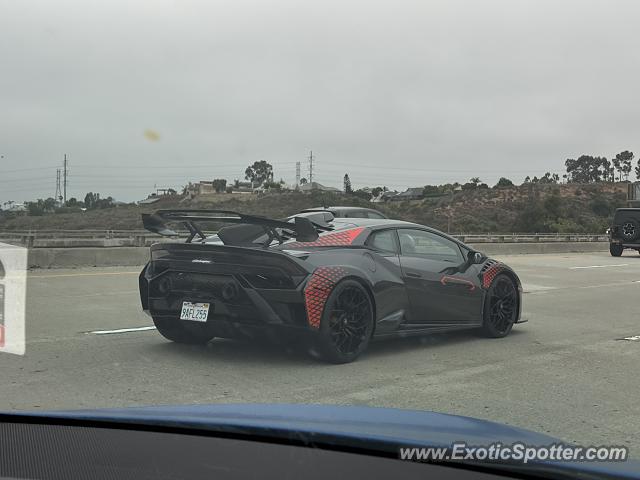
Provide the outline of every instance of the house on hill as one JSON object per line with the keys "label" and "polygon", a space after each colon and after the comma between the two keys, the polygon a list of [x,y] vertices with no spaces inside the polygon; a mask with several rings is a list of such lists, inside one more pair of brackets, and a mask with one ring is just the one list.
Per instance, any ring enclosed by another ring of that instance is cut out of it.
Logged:
{"label": "house on hill", "polygon": [[339,193],[343,192],[339,189],[334,187],[325,186],[317,182],[310,182],[299,186],[300,191],[304,192],[319,191],[334,192]]}
{"label": "house on hill", "polygon": [[371,201],[373,203],[383,203],[389,201],[399,193],[396,191],[382,191],[378,196],[373,198]]}
{"label": "house on hill", "polygon": [[395,195],[389,199],[392,201],[417,200],[424,198],[423,192],[424,188],[422,187],[412,187],[403,192]]}

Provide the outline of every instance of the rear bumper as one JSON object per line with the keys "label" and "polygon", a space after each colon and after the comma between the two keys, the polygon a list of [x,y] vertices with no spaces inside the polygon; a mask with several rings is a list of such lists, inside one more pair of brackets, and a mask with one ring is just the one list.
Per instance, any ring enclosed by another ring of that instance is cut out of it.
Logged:
{"label": "rear bumper", "polygon": [[206,271],[206,267],[181,270],[168,269],[158,273],[153,273],[153,267],[147,265],[141,273],[139,279],[140,295],[143,310],[152,317],[172,319],[178,321],[183,302],[210,303],[210,308],[207,323],[213,328],[227,332],[240,328],[261,329],[259,328],[284,327],[298,329],[310,329],[307,320],[303,290],[304,282],[290,288],[256,288],[243,274],[228,273],[211,273]]}
{"label": "rear bumper", "polygon": [[640,243],[625,243],[623,240],[619,239],[610,239],[610,244],[622,246],[624,248],[636,249],[640,249]]}

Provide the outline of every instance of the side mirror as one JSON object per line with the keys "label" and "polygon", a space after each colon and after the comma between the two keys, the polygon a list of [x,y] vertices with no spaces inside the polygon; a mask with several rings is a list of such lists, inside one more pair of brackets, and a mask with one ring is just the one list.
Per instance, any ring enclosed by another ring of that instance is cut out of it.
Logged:
{"label": "side mirror", "polygon": [[470,264],[480,264],[485,260],[486,256],[480,252],[474,251],[470,251],[468,255],[468,259]]}

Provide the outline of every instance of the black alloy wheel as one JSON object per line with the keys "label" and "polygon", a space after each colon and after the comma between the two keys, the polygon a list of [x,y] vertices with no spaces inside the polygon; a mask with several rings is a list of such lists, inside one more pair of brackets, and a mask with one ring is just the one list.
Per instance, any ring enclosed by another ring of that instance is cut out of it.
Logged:
{"label": "black alloy wheel", "polygon": [[519,299],[518,290],[514,282],[508,275],[500,274],[493,281],[488,291],[485,302],[483,331],[488,337],[499,338],[504,337],[509,334],[517,318],[519,305],[518,306]]}
{"label": "black alloy wheel", "polygon": [[366,348],[370,340],[374,324],[374,310],[371,298],[367,291],[359,282],[352,280],[344,280],[336,286],[326,302],[320,328],[318,345],[321,356],[326,360],[332,363],[346,363],[355,360]]}

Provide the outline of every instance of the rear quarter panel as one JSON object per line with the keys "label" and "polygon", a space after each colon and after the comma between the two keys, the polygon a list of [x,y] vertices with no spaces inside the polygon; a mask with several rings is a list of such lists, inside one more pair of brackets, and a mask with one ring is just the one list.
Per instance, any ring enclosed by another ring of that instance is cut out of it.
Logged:
{"label": "rear quarter panel", "polygon": [[348,278],[360,281],[368,290],[373,298],[376,315],[376,323],[386,317],[401,310],[408,311],[409,307],[408,298],[399,267],[384,257],[366,248],[347,248],[345,249],[336,249],[316,250],[306,258],[306,262],[310,264],[315,268],[330,267],[339,267],[345,271],[340,280]]}

